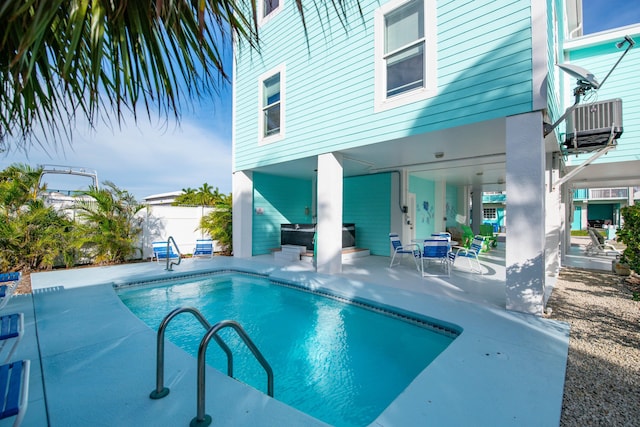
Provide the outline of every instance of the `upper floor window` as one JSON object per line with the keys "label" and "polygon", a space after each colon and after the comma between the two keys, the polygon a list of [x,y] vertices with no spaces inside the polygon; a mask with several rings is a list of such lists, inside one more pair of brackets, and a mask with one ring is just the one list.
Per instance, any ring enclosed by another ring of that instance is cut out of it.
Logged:
{"label": "upper floor window", "polygon": [[284,138],[284,88],[285,68],[282,66],[269,72],[260,77],[259,88],[260,109],[259,126],[259,138],[261,143],[267,143]]}
{"label": "upper floor window", "polygon": [[375,80],[376,100],[376,111],[402,105],[435,95],[436,81],[436,56],[435,0],[391,0],[376,11],[376,76]]}
{"label": "upper floor window", "polygon": [[271,19],[281,11],[283,7],[284,0],[258,0],[258,14],[259,20],[258,24],[263,25]]}

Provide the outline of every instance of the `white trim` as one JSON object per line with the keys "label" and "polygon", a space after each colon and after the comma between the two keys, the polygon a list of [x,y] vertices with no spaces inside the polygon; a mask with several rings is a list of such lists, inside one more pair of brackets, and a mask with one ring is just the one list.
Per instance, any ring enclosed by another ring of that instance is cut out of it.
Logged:
{"label": "white trim", "polygon": [[532,107],[533,111],[546,109],[548,105],[547,90],[548,58],[547,53],[548,46],[547,21],[547,10],[545,2],[537,1],[531,1],[532,37]]}
{"label": "white trim", "polygon": [[[285,64],[280,64],[280,65],[266,72],[259,76],[258,81],[258,145],[264,145],[269,144],[284,139],[285,135],[286,91],[286,68]],[[264,131],[263,108],[262,101],[263,97],[264,81],[279,73],[280,75],[280,130],[278,134],[264,137]]]}
{"label": "white trim", "polygon": [[564,51],[571,51],[571,50],[594,46],[604,43],[614,43],[623,40],[626,34],[631,36],[640,34],[640,24],[634,24],[630,25],[583,36],[581,37],[569,40],[565,40],[563,47]]}
{"label": "white trim", "polygon": [[407,92],[387,99],[386,94],[386,62],[384,58],[384,39],[385,33],[384,16],[390,12],[408,3],[413,0],[392,0],[376,9],[374,17],[374,64],[375,68],[374,91],[374,113],[434,97],[437,93],[437,10],[435,0],[423,0],[424,12],[424,37],[426,41],[424,45],[425,65],[425,87]]}
{"label": "white trim", "polygon": [[283,10],[284,6],[285,0],[279,0],[279,4],[277,8],[276,8],[270,13],[266,16],[263,16],[264,12],[264,0],[257,0],[258,28],[264,25],[271,20]]}

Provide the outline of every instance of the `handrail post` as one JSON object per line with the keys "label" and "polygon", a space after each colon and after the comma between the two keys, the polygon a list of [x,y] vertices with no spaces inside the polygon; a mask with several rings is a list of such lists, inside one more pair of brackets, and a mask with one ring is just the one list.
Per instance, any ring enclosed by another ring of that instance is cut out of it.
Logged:
{"label": "handrail post", "polygon": [[[150,394],[150,399],[159,399],[164,397],[169,394],[169,389],[164,386],[164,341],[165,331],[171,320],[181,313],[192,313],[205,329],[210,330],[211,326],[201,313],[197,309],[190,307],[181,307],[173,310],[163,319],[158,329],[157,336],[157,344],[156,349],[157,353],[156,362],[156,388]],[[218,344],[227,356],[228,372],[228,376],[233,376],[233,362],[232,353],[228,346],[215,334],[214,338]]]}
{"label": "handrail post", "polygon": [[198,351],[197,374],[197,412],[196,417],[191,420],[190,427],[205,427],[211,424],[212,420],[210,416],[205,413],[205,382],[206,351],[209,343],[212,337],[217,337],[217,332],[226,327],[230,327],[236,331],[245,344],[265,370],[267,374],[267,392],[270,397],[274,397],[273,371],[271,367],[259,350],[247,334],[240,324],[232,320],[224,320],[219,322],[209,329],[202,339]]}
{"label": "handrail post", "polygon": [[[181,259],[182,259],[181,253],[173,237],[169,236],[167,240],[166,257],[166,267],[165,269],[169,271],[173,271],[172,266],[174,265],[178,265],[181,263]],[[177,263],[172,261],[171,260],[170,254],[171,246],[170,246],[172,241],[175,248],[178,256],[178,261]]]}

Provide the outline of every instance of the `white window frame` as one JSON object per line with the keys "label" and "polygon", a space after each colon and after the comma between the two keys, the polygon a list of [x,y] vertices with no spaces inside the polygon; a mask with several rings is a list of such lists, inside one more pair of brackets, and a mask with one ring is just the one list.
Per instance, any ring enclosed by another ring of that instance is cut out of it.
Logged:
{"label": "white window frame", "polygon": [[483,219],[492,220],[498,219],[497,214],[497,208],[483,208]]}
{"label": "white window frame", "polygon": [[[258,145],[265,145],[284,139],[285,135],[286,88],[286,69],[285,64],[282,64],[260,75],[258,82]],[[268,136],[264,136],[264,116],[263,105],[264,83],[268,79],[279,73],[280,75],[280,132],[277,134]]]}
{"label": "white window frame", "polygon": [[375,35],[374,47],[375,55],[375,76],[374,111],[378,112],[430,98],[437,94],[437,37],[436,0],[423,0],[424,12],[424,52],[425,58],[424,87],[411,90],[404,93],[387,98],[387,69],[384,51],[385,43],[385,15],[400,7],[404,6],[412,0],[391,0],[376,10],[374,19]]}
{"label": "white window frame", "polygon": [[279,0],[279,4],[278,7],[271,11],[268,15],[264,16],[265,9],[264,6],[264,0],[257,0],[258,25],[260,27],[264,25],[271,20],[283,10],[284,6],[284,0]]}

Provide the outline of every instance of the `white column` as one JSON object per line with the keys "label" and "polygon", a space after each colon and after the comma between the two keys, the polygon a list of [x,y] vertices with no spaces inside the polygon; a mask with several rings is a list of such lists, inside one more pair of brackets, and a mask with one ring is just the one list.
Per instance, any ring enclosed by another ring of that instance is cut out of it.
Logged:
{"label": "white column", "polygon": [[474,184],[472,190],[472,207],[471,205],[472,215],[471,222],[473,233],[477,235],[481,232],[479,226],[483,224],[483,206],[482,197],[483,189],[480,184]]}
{"label": "white column", "polygon": [[332,274],[342,272],[342,231],[343,191],[343,178],[342,155],[333,153],[318,155],[317,202],[318,219],[317,226],[316,246],[317,262],[317,272]]}
{"label": "white column", "polygon": [[560,267],[560,251],[561,235],[563,235],[563,228],[564,222],[561,195],[561,186],[557,188],[553,188],[553,184],[560,178],[559,162],[552,152],[546,155],[547,174],[546,172],[545,227],[546,242],[545,249],[546,254],[545,267],[546,276],[554,277],[558,274]]}
{"label": "white column", "polygon": [[469,218],[471,206],[470,205],[470,197],[471,189],[470,185],[460,186],[459,188],[457,200],[458,204],[458,210],[457,215],[456,222],[460,224],[467,225],[470,223]]}
{"label": "white column", "polygon": [[539,111],[506,118],[506,175],[507,207],[509,220],[506,232],[506,307],[509,310],[541,315],[544,308],[545,262],[545,151],[542,135],[542,116]]}
{"label": "white column", "polygon": [[435,200],[434,209],[434,231],[436,232],[445,231],[446,226],[446,222],[445,218],[446,214],[446,180],[435,180],[435,192],[434,196]]}
{"label": "white column", "polygon": [[233,173],[232,182],[232,187],[233,209],[232,215],[233,223],[233,257],[247,258],[252,256],[252,230],[253,208],[253,180],[251,171],[238,171]]}

